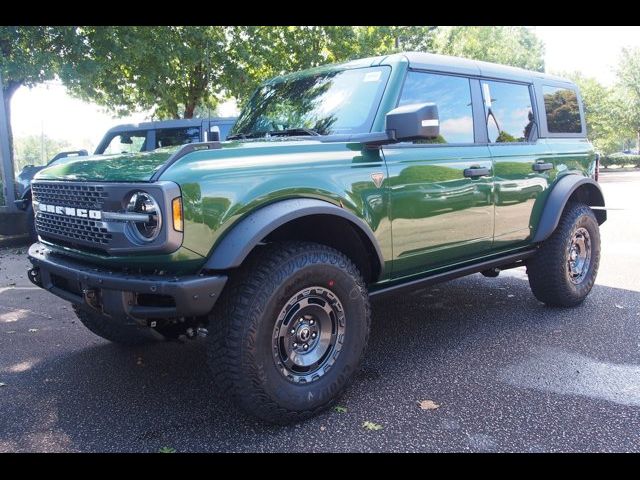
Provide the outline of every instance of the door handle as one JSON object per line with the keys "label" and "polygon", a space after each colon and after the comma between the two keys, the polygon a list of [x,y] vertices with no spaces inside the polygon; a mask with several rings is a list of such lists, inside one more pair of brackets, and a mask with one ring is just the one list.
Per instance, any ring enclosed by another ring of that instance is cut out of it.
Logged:
{"label": "door handle", "polygon": [[553,169],[554,167],[552,163],[544,163],[540,162],[540,163],[537,162],[532,165],[533,170],[539,172],[541,172]]}
{"label": "door handle", "polygon": [[481,167],[472,167],[470,168],[464,169],[464,177],[471,178],[486,176],[490,175],[490,170],[489,168]]}

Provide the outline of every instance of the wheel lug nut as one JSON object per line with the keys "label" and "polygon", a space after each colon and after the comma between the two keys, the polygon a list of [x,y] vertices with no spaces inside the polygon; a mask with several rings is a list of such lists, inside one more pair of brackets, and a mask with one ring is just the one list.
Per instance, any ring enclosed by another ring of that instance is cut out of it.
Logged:
{"label": "wheel lug nut", "polygon": [[295,329],[291,329],[290,332],[290,334],[295,334]]}
{"label": "wheel lug nut", "polygon": [[292,348],[297,348],[298,346],[298,344],[294,342],[292,346],[294,347]]}
{"label": "wheel lug nut", "polygon": [[312,333],[311,337],[314,338],[316,338],[317,334],[315,333],[316,332]]}
{"label": "wheel lug nut", "polygon": [[313,319],[309,321],[310,325],[314,325],[315,323],[315,322]]}
{"label": "wheel lug nut", "polygon": [[304,350],[308,350],[308,344],[304,344],[303,347]]}

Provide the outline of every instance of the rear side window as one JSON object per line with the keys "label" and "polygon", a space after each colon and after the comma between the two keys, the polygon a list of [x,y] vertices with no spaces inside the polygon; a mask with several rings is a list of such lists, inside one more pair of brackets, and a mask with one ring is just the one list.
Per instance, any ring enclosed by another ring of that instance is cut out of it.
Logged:
{"label": "rear side window", "polygon": [[577,96],[576,92],[572,89],[557,87],[543,86],[543,92],[547,124],[547,128],[550,133],[582,133],[582,128],[580,114]]}
{"label": "rear side window", "polygon": [[426,141],[430,143],[474,143],[474,137],[473,120],[469,79],[461,77],[410,71],[407,76],[398,106],[410,104],[432,102],[437,105],[440,124],[440,134],[437,139]]}
{"label": "rear side window", "polygon": [[495,81],[483,81],[482,86],[489,139],[490,143],[512,143],[533,141],[531,137],[534,125],[534,117],[529,86]]}

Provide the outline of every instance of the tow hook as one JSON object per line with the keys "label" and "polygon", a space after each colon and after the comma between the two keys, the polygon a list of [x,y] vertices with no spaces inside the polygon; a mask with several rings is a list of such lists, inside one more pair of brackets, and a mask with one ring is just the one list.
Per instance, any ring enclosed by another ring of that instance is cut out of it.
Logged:
{"label": "tow hook", "polygon": [[83,295],[84,301],[90,306],[96,310],[100,310],[100,307],[98,299],[98,294],[97,290],[93,289],[83,289]]}
{"label": "tow hook", "polygon": [[34,284],[39,287],[42,287],[42,283],[40,274],[40,270],[37,266],[33,268],[29,269],[27,273],[28,275],[29,280]]}
{"label": "tow hook", "polygon": [[189,339],[195,339],[198,337],[206,337],[208,333],[208,329],[201,327],[195,328],[189,327],[186,331],[186,337]]}

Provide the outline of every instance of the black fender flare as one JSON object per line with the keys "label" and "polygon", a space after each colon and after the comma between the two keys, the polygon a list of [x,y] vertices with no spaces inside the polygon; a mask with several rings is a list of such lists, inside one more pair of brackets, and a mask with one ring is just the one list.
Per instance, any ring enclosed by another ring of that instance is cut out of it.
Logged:
{"label": "black fender flare", "polygon": [[[569,199],[573,193],[580,188],[584,188],[588,189],[589,206],[605,207],[604,197],[601,188],[597,182],[591,178],[570,174],[562,177],[557,182],[550,192],[544,207],[533,242],[535,243],[543,241],[551,235],[556,228],[559,222],[564,209]],[[606,219],[606,210],[596,210],[596,217],[601,225]]]}
{"label": "black fender flare", "polygon": [[227,232],[213,251],[203,268],[213,270],[224,270],[239,267],[255,246],[259,244],[267,235],[286,223],[305,216],[322,214],[335,216],[348,220],[356,228],[366,236],[375,250],[379,264],[379,278],[382,274],[384,266],[384,259],[379,245],[370,227],[361,219],[351,212],[328,202],[316,199],[303,198],[278,201],[260,208],[244,217]]}

